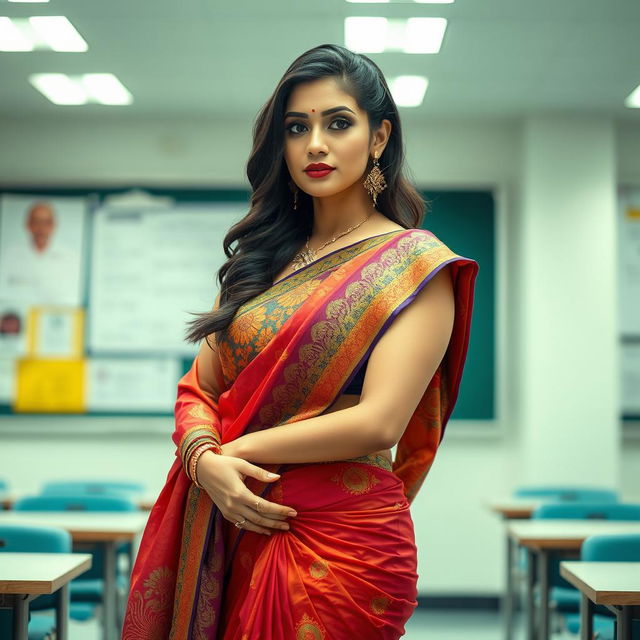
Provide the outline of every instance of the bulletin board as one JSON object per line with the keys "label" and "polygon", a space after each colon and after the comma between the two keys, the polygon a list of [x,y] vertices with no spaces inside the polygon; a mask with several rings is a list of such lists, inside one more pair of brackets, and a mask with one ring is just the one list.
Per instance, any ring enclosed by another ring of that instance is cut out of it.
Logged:
{"label": "bulletin board", "polygon": [[623,420],[636,422],[640,420],[640,186],[620,186],[617,193],[618,249],[618,287],[620,350],[620,392]]}
{"label": "bulletin board", "polygon": [[[74,206],[83,202],[81,237],[73,245],[70,234],[65,244],[75,249],[74,259],[79,266],[76,300],[68,291],[68,298],[53,299],[17,300],[9,287],[2,287],[2,254],[0,258],[0,317],[7,317],[6,331],[0,332],[0,415],[49,414],[75,416],[164,416],[173,414],[177,381],[190,367],[198,348],[182,340],[190,313],[210,309],[218,289],[215,275],[225,259],[221,243],[229,227],[248,212],[249,192],[235,189],[161,189],[142,185],[139,190],[150,198],[139,203],[127,198],[130,188],[23,188],[0,191],[0,202],[11,205],[0,210],[0,244],[28,223],[28,216],[41,216],[37,223],[47,225],[47,212],[28,213],[35,203],[49,202],[58,210],[75,211]],[[487,420],[495,419],[495,283],[496,279],[495,206],[493,191],[422,191],[431,206],[423,224],[456,253],[479,261],[469,350],[454,419]]]}

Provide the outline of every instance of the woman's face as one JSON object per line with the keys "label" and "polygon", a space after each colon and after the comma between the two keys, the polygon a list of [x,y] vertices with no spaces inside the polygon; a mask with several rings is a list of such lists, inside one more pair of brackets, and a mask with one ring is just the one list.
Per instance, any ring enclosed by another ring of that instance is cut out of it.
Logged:
{"label": "woman's face", "polygon": [[[314,197],[327,197],[346,190],[351,187],[364,189],[362,182],[368,160],[376,149],[380,157],[388,136],[390,121],[384,120],[381,129],[370,142],[370,133],[367,113],[358,108],[354,97],[340,89],[334,78],[328,77],[297,85],[292,91],[285,109],[284,155],[286,164],[293,181],[301,190]],[[312,163],[323,163],[333,168],[326,176],[314,177],[304,170]],[[333,112],[322,115],[327,109]]]}

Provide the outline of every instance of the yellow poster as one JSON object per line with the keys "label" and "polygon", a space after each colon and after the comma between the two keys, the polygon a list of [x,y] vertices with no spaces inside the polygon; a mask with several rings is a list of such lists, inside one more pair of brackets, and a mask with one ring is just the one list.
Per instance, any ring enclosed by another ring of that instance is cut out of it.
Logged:
{"label": "yellow poster", "polygon": [[86,412],[85,389],[85,373],[86,361],[79,359],[68,360],[56,359],[27,359],[18,360],[16,370],[17,375],[16,386],[16,398],[13,408],[14,412],[45,413],[82,413]]}

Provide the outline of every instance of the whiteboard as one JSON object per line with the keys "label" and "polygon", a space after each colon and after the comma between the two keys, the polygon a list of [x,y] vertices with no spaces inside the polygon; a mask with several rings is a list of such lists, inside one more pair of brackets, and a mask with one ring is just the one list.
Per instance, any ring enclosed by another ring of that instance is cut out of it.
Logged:
{"label": "whiteboard", "polygon": [[88,347],[93,355],[136,354],[194,356],[198,347],[184,341],[188,321],[194,318],[190,313],[200,313],[211,309],[218,291],[216,276],[218,269],[227,260],[222,247],[223,239],[230,227],[247,214],[247,203],[212,203],[200,205],[181,205],[165,208],[101,208],[94,212],[88,320]]}

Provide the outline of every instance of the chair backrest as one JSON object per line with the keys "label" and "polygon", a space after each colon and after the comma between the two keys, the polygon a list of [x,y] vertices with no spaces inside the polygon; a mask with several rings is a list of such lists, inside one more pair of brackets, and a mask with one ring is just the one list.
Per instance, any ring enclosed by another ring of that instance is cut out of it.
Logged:
{"label": "chair backrest", "polygon": [[610,561],[614,562],[619,561],[640,562],[640,534],[622,534],[618,535],[599,535],[588,537],[583,543],[581,549],[581,560],[588,561]]}
{"label": "chair backrest", "polygon": [[108,512],[121,511],[133,511],[138,510],[138,506],[127,496],[99,496],[76,494],[70,495],[47,495],[29,496],[18,499],[15,503],[13,508],[17,511],[104,511]]}
{"label": "chair backrest", "polygon": [[80,494],[93,495],[132,495],[144,493],[145,489],[143,484],[135,482],[117,481],[83,480],[74,480],[72,481],[53,481],[45,483],[41,492],[43,494],[52,494],[59,495],[72,494],[76,495]]}
{"label": "chair backrest", "polygon": [[[57,527],[1,523],[0,528],[0,552],[11,552],[70,553],[72,549],[72,538],[68,531]],[[30,608],[53,608],[56,603],[56,594],[45,594],[39,596],[31,602]],[[10,637],[6,633],[7,628],[11,628],[11,616],[5,616],[0,624],[0,637]]]}
{"label": "chair backrest", "polygon": [[562,502],[582,502],[586,501],[595,502],[616,502],[618,499],[618,491],[596,487],[554,486],[529,486],[527,487],[519,487],[514,492],[514,497],[537,498],[545,498]]}
{"label": "chair backrest", "polygon": [[640,520],[640,504],[631,504],[600,502],[580,502],[576,503],[552,503],[544,504],[536,508],[532,514],[531,518],[580,519],[619,520]]}
{"label": "chair backrest", "polygon": [[70,553],[72,548],[71,536],[68,531],[55,527],[2,523],[0,527],[0,552],[23,552]]}

